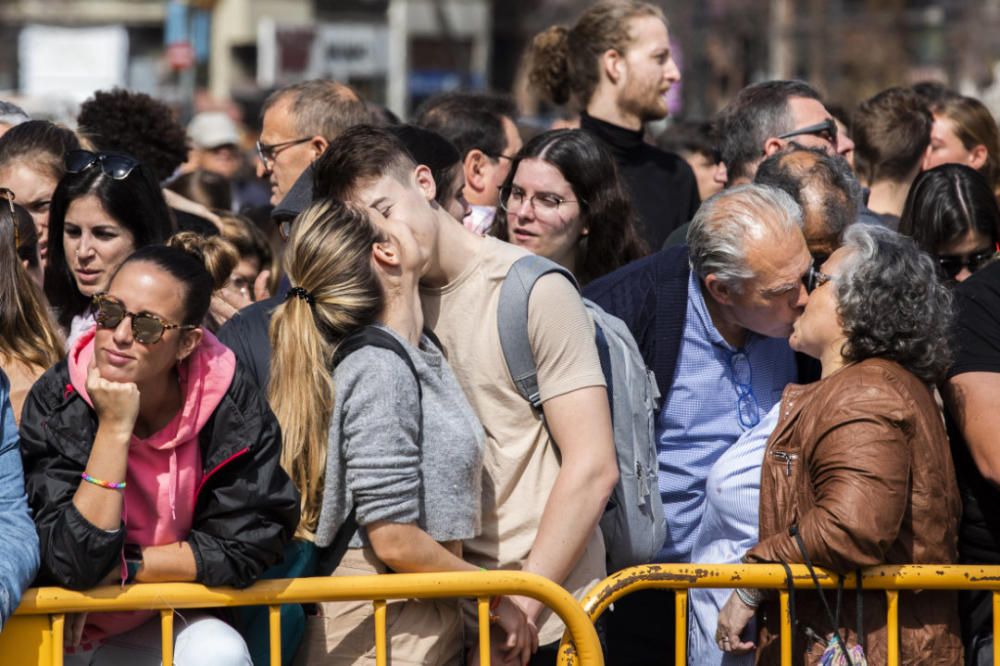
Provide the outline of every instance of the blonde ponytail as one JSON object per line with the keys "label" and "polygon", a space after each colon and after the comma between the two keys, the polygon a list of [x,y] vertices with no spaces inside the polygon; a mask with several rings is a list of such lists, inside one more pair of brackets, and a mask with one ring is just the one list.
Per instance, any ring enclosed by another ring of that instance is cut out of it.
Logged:
{"label": "blonde ponytail", "polygon": [[285,270],[292,285],[302,290],[309,298],[290,297],[276,309],[270,327],[272,354],[268,398],[282,428],[283,442],[281,463],[301,494],[302,516],[296,536],[312,540],[318,521],[323,495],[329,424],[335,398],[331,361],[337,345],[347,335],[365,325],[373,323],[382,309],[383,294],[371,263],[372,245],[385,239],[363,209],[327,199],[314,203],[296,219],[284,255]]}

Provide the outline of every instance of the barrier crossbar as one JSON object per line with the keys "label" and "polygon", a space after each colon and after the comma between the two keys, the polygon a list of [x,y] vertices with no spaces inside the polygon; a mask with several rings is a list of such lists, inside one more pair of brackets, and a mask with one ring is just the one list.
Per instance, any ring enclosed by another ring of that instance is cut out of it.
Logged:
{"label": "barrier crossbar", "polygon": [[[789,612],[788,575],[781,564],[708,565],[704,564],[651,564],[624,569],[607,578],[589,591],[580,604],[592,621],[596,621],[612,603],[630,593],[648,589],[675,590],[675,665],[686,666],[687,614],[688,590],[692,588],[749,588],[778,590],[780,607],[780,650],[782,666],[792,666],[792,619]],[[1000,566],[958,565],[884,565],[866,569],[861,573],[864,590],[884,590],[887,596],[887,666],[898,666],[900,662],[898,594],[902,590],[983,590],[992,592],[994,636],[1000,636]],[[561,640],[558,666],[571,666],[583,662],[568,631]],[[790,567],[794,589],[816,589],[807,566],[794,563]],[[833,573],[816,567],[815,572],[823,589],[836,589],[839,577]],[[994,663],[1000,664],[1000,641],[994,641]],[[856,585],[854,573],[844,577],[844,588]]]}
{"label": "barrier crossbar", "polygon": [[40,666],[62,666],[65,617],[67,613],[142,610],[160,610],[163,663],[173,663],[173,610],[263,605],[269,607],[270,666],[280,666],[280,607],[284,604],[371,600],[375,608],[376,662],[379,666],[387,665],[388,639],[386,624],[386,601],[400,599],[473,598],[477,599],[481,664],[489,666],[489,598],[498,595],[517,595],[531,597],[543,603],[563,620],[583,666],[604,666],[603,655],[594,626],[574,597],[561,587],[539,575],[512,571],[486,571],[471,573],[391,574],[364,576],[305,578],[261,581],[246,589],[212,588],[190,583],[137,584],[124,587],[110,586],[82,592],[50,587],[33,589],[26,592],[13,618],[0,636],[0,664],[37,663],[24,661],[24,647],[30,644]]}

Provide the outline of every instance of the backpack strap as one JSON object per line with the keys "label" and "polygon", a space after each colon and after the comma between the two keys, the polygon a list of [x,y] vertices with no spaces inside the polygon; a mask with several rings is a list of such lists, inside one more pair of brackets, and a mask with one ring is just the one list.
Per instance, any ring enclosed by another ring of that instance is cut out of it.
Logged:
{"label": "backpack strap", "polygon": [[541,407],[536,364],[528,335],[528,304],[531,291],[538,279],[549,273],[561,273],[578,289],[575,278],[567,269],[546,258],[532,254],[519,258],[510,268],[501,286],[497,316],[500,341],[505,361],[518,393],[536,409]]}
{"label": "backpack strap", "polygon": [[[333,359],[334,368],[352,353],[365,347],[375,347],[391,351],[404,361],[412,373],[417,385],[419,407],[421,405],[422,395],[420,381],[415,365],[404,347],[393,335],[382,329],[375,326],[365,326],[347,337],[337,346]],[[331,575],[343,558],[351,542],[359,527],[356,518],[356,509],[352,507],[349,515],[338,530],[329,547],[319,549],[317,565],[318,575],[325,576]],[[439,340],[426,330],[424,332],[434,344],[440,348]]]}

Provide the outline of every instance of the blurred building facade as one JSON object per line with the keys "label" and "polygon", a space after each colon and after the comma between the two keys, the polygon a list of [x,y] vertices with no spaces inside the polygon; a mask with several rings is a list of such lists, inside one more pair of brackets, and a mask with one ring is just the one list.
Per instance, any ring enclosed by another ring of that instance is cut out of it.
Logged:
{"label": "blurred building facade", "polygon": [[[153,93],[184,108],[194,106],[195,90],[206,91],[216,99],[259,100],[268,89],[305,78],[327,76],[351,82],[367,98],[404,116],[428,95],[457,87],[513,90],[529,114],[549,112],[526,90],[521,57],[532,36],[552,23],[571,23],[591,0],[0,0],[0,93],[28,98],[46,106],[71,105],[96,87],[119,85]],[[1000,111],[1000,76],[993,71],[1000,58],[1000,0],[659,0],[670,20],[671,34],[684,77],[673,101],[677,114],[704,118],[722,107],[743,85],[769,78],[803,78],[818,87],[828,99],[849,107],[886,86],[933,78],[983,98],[995,112]]]}

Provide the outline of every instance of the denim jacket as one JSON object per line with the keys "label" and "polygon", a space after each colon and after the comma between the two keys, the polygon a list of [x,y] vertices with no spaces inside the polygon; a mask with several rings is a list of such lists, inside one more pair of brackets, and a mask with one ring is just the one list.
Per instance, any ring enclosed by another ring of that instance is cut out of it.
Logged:
{"label": "denim jacket", "polygon": [[27,502],[21,456],[19,450],[19,437],[9,396],[10,385],[7,376],[0,370],[0,629],[19,604],[22,593],[32,582],[39,568],[39,540]]}

